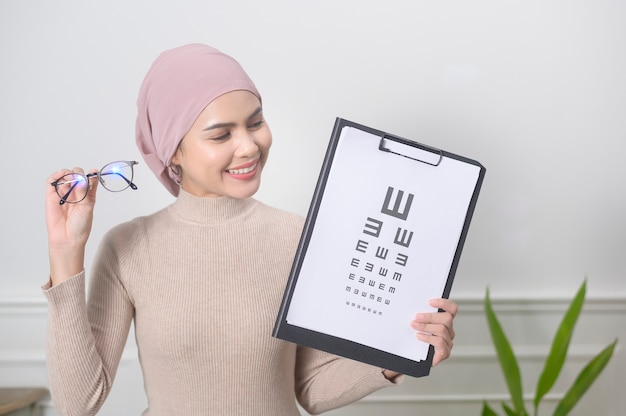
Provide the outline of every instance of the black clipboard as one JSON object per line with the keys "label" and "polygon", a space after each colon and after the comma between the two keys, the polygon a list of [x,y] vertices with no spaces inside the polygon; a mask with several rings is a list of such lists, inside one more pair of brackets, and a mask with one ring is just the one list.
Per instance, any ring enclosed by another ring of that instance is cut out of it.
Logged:
{"label": "black clipboard", "polygon": [[415,313],[432,311],[426,300],[433,297],[448,298],[486,170],[479,162],[337,117],[309,210],[273,332],[274,337],[360,361],[415,377],[427,376],[430,372],[434,348],[416,339],[409,323]]}

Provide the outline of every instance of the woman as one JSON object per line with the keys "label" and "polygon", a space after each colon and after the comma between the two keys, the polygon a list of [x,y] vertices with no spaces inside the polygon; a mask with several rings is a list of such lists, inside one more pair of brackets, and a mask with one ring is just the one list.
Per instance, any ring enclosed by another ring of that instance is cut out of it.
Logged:
{"label": "woman", "polygon": [[[61,204],[53,186],[48,186],[46,213],[49,238],[50,280],[43,288],[49,303],[48,361],[51,392],[55,406],[62,415],[95,415],[110,391],[129,330],[133,320],[148,403],[144,415],[297,415],[296,399],[309,413],[320,413],[352,402],[378,389],[401,382],[402,377],[396,373],[272,338],[271,333],[303,225],[302,217],[267,206],[251,198],[257,191],[273,138],[263,115],[261,95],[236,60],[210,47],[196,43],[166,51],[158,57],[146,75],[138,98],[137,144],[148,166],[177,199],[173,204],[153,214],[116,226],[105,235],[93,263],[87,303],[85,299],[84,253],[91,226],[98,182],[97,175],[90,176],[86,199],[74,204]],[[418,338],[435,346],[434,365],[449,356],[454,336],[453,319],[458,307],[449,300],[437,299],[431,305],[446,312],[417,315],[411,324]],[[47,182],[52,183],[71,170],[54,172]]]}

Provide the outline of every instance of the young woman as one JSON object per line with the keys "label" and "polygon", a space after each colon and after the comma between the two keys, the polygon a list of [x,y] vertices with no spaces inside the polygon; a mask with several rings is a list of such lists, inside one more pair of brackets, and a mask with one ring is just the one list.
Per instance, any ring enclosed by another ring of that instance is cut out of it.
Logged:
{"label": "young woman", "polygon": [[[132,175],[119,173],[118,166],[84,176],[81,168],[53,172],[47,183],[46,216],[49,239],[50,279],[43,289],[49,303],[48,363],[50,387],[55,406],[62,415],[93,415],[98,411],[110,391],[130,327],[134,323],[148,406],[143,415],[298,415],[296,401],[311,414],[346,405],[382,387],[399,383],[402,377],[396,373],[273,338],[272,330],[303,225],[302,217],[264,205],[252,197],[258,189],[273,137],[264,118],[260,93],[236,60],[206,45],[192,44],[169,50],[159,56],[146,75],[138,98],[137,144],[147,164],[177,201],[154,214],[116,226],[104,236],[92,266],[87,302],[85,296],[84,251],[91,227],[98,181],[121,180],[132,187]],[[458,307],[450,300],[436,299],[431,305],[446,312],[416,315],[411,324],[418,338],[435,346],[434,365],[449,357],[454,336],[453,319]]]}

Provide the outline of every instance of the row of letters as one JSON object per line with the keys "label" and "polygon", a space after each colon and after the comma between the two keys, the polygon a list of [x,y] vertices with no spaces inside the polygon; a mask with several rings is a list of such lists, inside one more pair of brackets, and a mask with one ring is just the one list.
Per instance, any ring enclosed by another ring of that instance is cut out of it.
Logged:
{"label": "row of letters", "polygon": [[383,312],[375,308],[370,307],[356,303],[352,301],[346,301],[346,306],[352,307],[362,311],[371,313],[375,315],[382,316]]}

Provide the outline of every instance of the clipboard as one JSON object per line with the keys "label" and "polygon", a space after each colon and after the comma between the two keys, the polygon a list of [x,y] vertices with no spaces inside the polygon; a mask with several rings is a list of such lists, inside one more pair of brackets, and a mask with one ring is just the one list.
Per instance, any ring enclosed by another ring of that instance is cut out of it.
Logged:
{"label": "clipboard", "polygon": [[343,119],[337,117],[323,163],[273,331],[274,337],[416,377],[428,376],[432,363],[434,348],[416,338],[410,323],[416,313],[437,311],[426,303],[435,296],[448,299],[486,169],[477,161]]}

